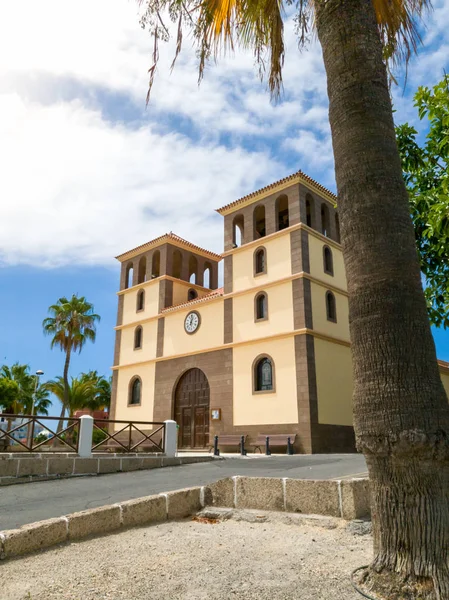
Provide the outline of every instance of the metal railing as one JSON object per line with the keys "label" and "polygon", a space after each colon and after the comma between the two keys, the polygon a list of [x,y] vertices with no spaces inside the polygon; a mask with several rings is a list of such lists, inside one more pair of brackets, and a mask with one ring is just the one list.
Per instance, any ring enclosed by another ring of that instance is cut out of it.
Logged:
{"label": "metal railing", "polygon": [[[34,452],[43,450],[60,452],[61,450],[73,452],[78,452],[79,444],[80,418],[68,418],[52,417],[37,415],[21,415],[0,413],[0,450],[7,450],[8,452],[23,451]],[[59,431],[54,431],[46,422],[63,422],[63,428]],[[19,420],[20,424],[15,424]],[[45,435],[45,439],[41,438]]]}
{"label": "metal railing", "polygon": [[[165,423],[161,422],[144,422],[136,421],[132,422],[119,420],[101,420],[101,425],[108,424],[108,430],[100,427],[94,422],[94,430],[100,430],[105,434],[105,438],[97,443],[92,443],[92,451],[102,451],[110,449],[116,449],[126,452],[135,452],[139,447],[163,453],[165,452]],[[142,431],[141,426],[147,428],[158,427],[148,432]],[[124,425],[120,429],[115,430],[114,424]]]}

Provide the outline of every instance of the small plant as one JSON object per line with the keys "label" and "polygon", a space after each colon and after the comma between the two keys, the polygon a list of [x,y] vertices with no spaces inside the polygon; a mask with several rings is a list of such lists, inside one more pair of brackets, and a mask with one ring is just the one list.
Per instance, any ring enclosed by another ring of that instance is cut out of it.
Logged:
{"label": "small plant", "polygon": [[99,443],[103,441],[107,438],[107,434],[105,430],[97,428],[94,428],[92,438],[93,445],[99,444]]}

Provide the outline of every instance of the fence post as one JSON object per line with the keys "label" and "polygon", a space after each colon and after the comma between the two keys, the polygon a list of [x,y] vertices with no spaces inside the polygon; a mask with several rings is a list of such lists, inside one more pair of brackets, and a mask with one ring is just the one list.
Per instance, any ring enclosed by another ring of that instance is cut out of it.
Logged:
{"label": "fence post", "polygon": [[88,458],[92,457],[92,452],[93,430],[94,420],[92,416],[86,415],[80,416],[79,434],[78,455],[84,458]]}
{"label": "fence post", "polygon": [[164,420],[165,426],[165,436],[164,445],[165,455],[168,457],[175,457],[177,452],[177,423],[172,420]]}

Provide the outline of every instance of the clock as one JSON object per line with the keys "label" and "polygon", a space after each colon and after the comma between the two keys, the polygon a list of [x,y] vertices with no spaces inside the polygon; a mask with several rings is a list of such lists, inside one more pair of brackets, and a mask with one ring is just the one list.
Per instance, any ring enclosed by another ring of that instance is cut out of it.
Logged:
{"label": "clock", "polygon": [[195,311],[191,311],[185,318],[184,326],[186,333],[191,334],[195,333],[199,327],[201,321],[199,313]]}

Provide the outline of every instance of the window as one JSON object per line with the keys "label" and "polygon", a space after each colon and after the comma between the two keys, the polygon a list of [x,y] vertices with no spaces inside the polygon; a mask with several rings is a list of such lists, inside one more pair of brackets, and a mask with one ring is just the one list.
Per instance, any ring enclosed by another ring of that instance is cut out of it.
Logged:
{"label": "window", "polygon": [[336,237],[336,240],[339,244],[340,242],[340,230],[339,217],[337,212],[335,215]]}
{"label": "window", "polygon": [[336,306],[336,302],[335,297],[333,293],[327,290],[326,295],[326,308],[327,320],[333,322],[337,323]]}
{"label": "window", "polygon": [[264,274],[267,272],[266,265],[266,252],[265,248],[260,248],[255,251],[254,256],[254,275]]}
{"label": "window", "polygon": [[151,278],[153,279],[156,278],[160,276],[160,251],[158,250],[153,253],[152,260]]}
{"label": "window", "polygon": [[277,230],[279,231],[285,228],[289,227],[289,221],[288,198],[285,194],[276,199],[275,207],[276,211]]}
{"label": "window", "polygon": [[137,295],[136,312],[144,310],[145,296],[145,292],[144,290],[140,290]]}
{"label": "window", "polygon": [[323,246],[323,264],[324,272],[332,276],[334,275],[333,262],[333,257],[331,249],[327,246]]}
{"label": "window", "polygon": [[133,283],[133,264],[131,263],[126,267],[125,282],[125,289],[132,287]]}
{"label": "window", "polygon": [[265,292],[261,292],[256,296],[255,301],[255,321],[265,320],[268,319],[268,303],[267,296]]}
{"label": "window", "polygon": [[142,328],[143,327],[139,326],[135,329],[134,336],[134,349],[141,349],[142,347],[142,337],[143,333]]}
{"label": "window", "polygon": [[266,356],[264,356],[256,359],[254,367],[254,392],[259,392],[274,391],[274,368],[272,359]]}
{"label": "window", "polygon": [[199,296],[198,295],[196,291],[197,290],[191,289],[188,292],[188,301],[190,301],[195,299]]}
{"label": "window", "polygon": [[138,279],[137,284],[144,283],[146,280],[146,258],[142,257],[139,262],[138,267]]}
{"label": "window", "polygon": [[243,243],[244,237],[244,219],[243,215],[237,215],[233,220],[232,231],[233,229],[233,247],[235,248],[241,246],[244,242]]}
{"label": "window", "polygon": [[178,250],[174,250],[173,255],[172,273],[174,278],[181,278],[182,262],[182,255],[180,251]]}
{"label": "window", "polygon": [[323,203],[321,206],[321,230],[322,234],[328,237],[330,232],[329,229],[329,211],[328,206]]}
{"label": "window", "polygon": [[139,377],[135,377],[131,382],[129,393],[129,405],[141,405],[141,389],[142,385]]}
{"label": "window", "polygon": [[197,278],[198,262],[195,256],[191,255],[189,259],[189,282],[192,283],[196,284],[197,282]]}
{"label": "window", "polygon": [[265,211],[265,205],[260,205],[255,208],[253,215],[254,233],[254,239],[256,239],[266,236]]}
{"label": "window", "polygon": [[309,193],[306,196],[306,222],[307,226],[312,227],[313,221],[313,212],[314,202],[312,197]]}

